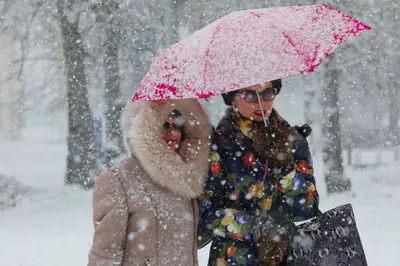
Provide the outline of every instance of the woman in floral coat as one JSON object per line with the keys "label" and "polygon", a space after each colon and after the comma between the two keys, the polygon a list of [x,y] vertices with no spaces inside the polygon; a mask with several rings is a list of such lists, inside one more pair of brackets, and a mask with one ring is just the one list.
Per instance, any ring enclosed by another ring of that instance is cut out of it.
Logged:
{"label": "woman in floral coat", "polygon": [[[285,233],[280,234],[281,224],[302,220],[314,216],[318,210],[318,194],[315,187],[312,162],[307,142],[302,131],[291,127],[273,107],[273,101],[281,88],[281,80],[275,80],[228,93],[223,95],[226,104],[231,105],[217,127],[212,147],[211,166],[204,193],[200,198],[201,210],[201,220],[200,229],[203,234],[212,232],[214,236],[210,252],[209,265],[276,265],[283,263],[289,245],[288,238],[284,238]],[[268,127],[264,127],[264,116],[268,122]]]}

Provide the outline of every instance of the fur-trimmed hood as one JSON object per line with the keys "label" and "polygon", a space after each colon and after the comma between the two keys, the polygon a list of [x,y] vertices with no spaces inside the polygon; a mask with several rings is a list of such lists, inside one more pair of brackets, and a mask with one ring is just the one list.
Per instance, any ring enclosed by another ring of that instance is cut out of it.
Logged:
{"label": "fur-trimmed hood", "polygon": [[[193,99],[187,99],[183,100],[170,100],[162,103],[146,102],[141,103],[140,109],[135,117],[131,116],[127,136],[132,155],[137,158],[143,168],[154,182],[185,198],[195,198],[201,194],[209,166],[209,147],[210,137],[212,130],[211,124],[205,112],[199,102]],[[186,138],[181,144],[179,150],[179,154],[169,149],[167,144],[160,134],[161,129],[168,116],[174,109],[179,110],[182,114],[185,120],[185,128]]]}

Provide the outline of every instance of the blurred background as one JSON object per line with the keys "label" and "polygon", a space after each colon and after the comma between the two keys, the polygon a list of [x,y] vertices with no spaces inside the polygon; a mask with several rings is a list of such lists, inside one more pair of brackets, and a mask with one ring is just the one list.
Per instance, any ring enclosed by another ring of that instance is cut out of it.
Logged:
{"label": "blurred background", "polygon": [[[293,125],[310,124],[314,130],[309,140],[315,163],[317,185],[321,195],[321,206],[323,210],[348,202],[353,204],[359,229],[370,265],[398,265],[395,247],[400,246],[399,233],[400,214],[395,211],[400,203],[400,73],[400,32],[399,3],[391,0],[293,1],[171,0],[2,0],[0,7],[0,265],[85,265],[92,238],[91,201],[92,176],[129,155],[124,138],[124,124],[131,99],[155,55],[160,51],[219,18],[236,10],[294,5],[329,4],[371,26],[372,30],[362,34],[336,50],[314,73],[284,79],[282,91],[276,99],[276,109]],[[203,102],[214,123],[218,122],[226,108],[221,97],[215,97]],[[202,249],[200,259],[203,266],[207,260],[207,249]]]}

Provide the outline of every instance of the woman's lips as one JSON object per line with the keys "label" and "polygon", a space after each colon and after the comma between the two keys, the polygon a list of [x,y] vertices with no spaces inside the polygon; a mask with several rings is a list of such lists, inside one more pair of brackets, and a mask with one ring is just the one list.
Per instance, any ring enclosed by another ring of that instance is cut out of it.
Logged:
{"label": "woman's lips", "polygon": [[266,112],[267,111],[260,112],[262,111],[254,111],[253,113],[256,115],[254,116],[261,117],[263,116],[263,112],[265,116]]}

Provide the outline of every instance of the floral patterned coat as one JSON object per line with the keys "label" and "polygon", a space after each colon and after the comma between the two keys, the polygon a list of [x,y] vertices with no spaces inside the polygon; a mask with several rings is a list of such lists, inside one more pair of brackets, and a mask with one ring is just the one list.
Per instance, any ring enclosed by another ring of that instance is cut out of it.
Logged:
{"label": "floral patterned coat", "polygon": [[[293,127],[293,133],[296,137],[293,142],[294,158],[296,166],[294,170],[284,176],[273,177],[269,174],[265,175],[266,160],[256,155],[252,144],[252,134],[253,122],[244,118],[229,108],[217,127],[212,146],[211,165],[204,192],[200,198],[201,210],[200,230],[204,233],[212,231],[214,236],[210,252],[209,265],[258,265],[257,252],[251,236],[251,227],[255,217],[255,213],[261,211],[273,212],[283,205],[292,219],[296,221],[303,220],[315,215],[318,210],[318,194],[316,190],[311,157],[307,141]],[[291,127],[279,114],[274,109],[269,118],[269,123],[279,127]]]}

